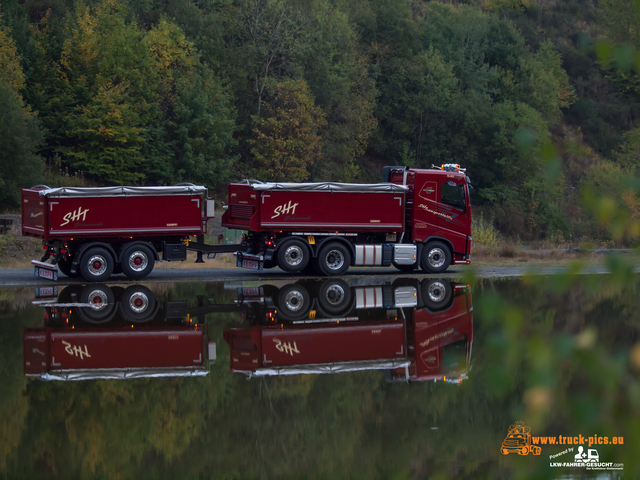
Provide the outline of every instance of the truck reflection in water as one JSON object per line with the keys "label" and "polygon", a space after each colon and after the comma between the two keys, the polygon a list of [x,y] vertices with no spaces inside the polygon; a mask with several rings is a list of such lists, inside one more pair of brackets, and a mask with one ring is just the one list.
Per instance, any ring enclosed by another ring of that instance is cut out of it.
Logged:
{"label": "truck reflection in water", "polygon": [[225,327],[223,335],[230,348],[231,371],[253,376],[344,372],[362,370],[383,370],[388,381],[442,380],[458,384],[466,378],[469,369],[473,331],[471,294],[468,286],[437,279],[405,279],[389,284],[376,284],[375,279],[367,279],[368,285],[352,285],[341,279],[317,280],[310,279],[288,284],[237,288],[236,299],[228,304],[206,303],[198,296],[198,306],[189,308],[187,302],[161,301],[145,286],[133,285],[126,288],[102,285],[68,286],[57,296],[44,289],[36,292],[50,297],[34,300],[44,306],[44,328],[24,329],[24,374],[46,380],[121,379],[146,377],[207,375],[208,361],[215,359],[215,342],[209,342],[204,317],[209,314],[237,312],[239,321]]}
{"label": "truck reflection in water", "polygon": [[162,305],[158,304],[154,295],[147,287],[136,285],[124,288],[101,285],[90,285],[85,287],[69,286],[62,291],[59,297],[33,301],[43,304],[45,328],[23,329],[24,355],[24,375],[36,376],[44,380],[126,379],[131,378],[177,376],[202,376],[207,374],[206,361],[215,359],[215,343],[207,341],[206,326],[195,323],[190,318],[186,302],[166,302]]}
{"label": "truck reflection in water", "polygon": [[467,378],[473,337],[471,292],[467,286],[436,279],[403,279],[387,285],[351,286],[341,279],[322,281],[302,281],[282,287],[239,288],[237,302],[247,306],[243,325],[227,327],[223,335],[230,348],[231,370],[253,376],[317,373],[332,373],[362,370],[384,370],[388,381],[408,381],[441,380],[458,383]]}

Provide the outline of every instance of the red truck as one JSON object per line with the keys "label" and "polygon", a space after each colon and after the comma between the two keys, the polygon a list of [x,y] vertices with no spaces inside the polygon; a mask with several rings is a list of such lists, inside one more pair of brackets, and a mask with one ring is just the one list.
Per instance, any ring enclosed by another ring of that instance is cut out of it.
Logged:
{"label": "red truck", "polygon": [[290,273],[304,272],[312,267],[319,273],[327,275],[341,275],[351,266],[394,266],[403,271],[411,271],[418,267],[429,273],[442,273],[453,263],[469,263],[471,246],[471,210],[469,200],[469,179],[458,165],[447,164],[438,169],[416,169],[404,167],[384,167],[382,184],[304,183],[267,183],[248,181],[229,185],[228,208],[222,219],[222,226],[249,231],[244,242],[245,250],[237,253],[237,266],[256,269],[278,267]]}
{"label": "red truck", "polygon": [[323,275],[341,275],[351,266],[394,266],[403,271],[410,271],[419,267],[430,273],[444,272],[452,263],[470,263],[471,235],[471,209],[469,201],[469,179],[458,165],[447,164],[438,169],[415,169],[403,167],[384,167],[382,184],[311,183],[264,183],[250,180],[228,186],[228,208],[221,219],[224,227],[249,231],[240,245],[206,245],[202,242],[188,242],[191,236],[202,237],[206,227],[206,220],[213,217],[213,201],[206,199],[206,187],[191,185],[160,187],[50,188],[43,186],[22,190],[22,234],[42,238],[45,254],[40,262],[34,261],[36,275],[57,280],[57,268],[43,262],[49,259],[67,276],[82,276],[89,281],[105,281],[113,273],[123,273],[133,279],[141,279],[150,274],[157,260],[185,260],[187,249],[205,253],[236,252],[237,266],[259,270],[277,266],[292,274],[314,269]]}
{"label": "red truck", "polygon": [[451,284],[445,280],[435,279],[426,280],[404,279],[390,285],[350,286],[339,278],[323,282],[303,281],[276,289],[268,286],[239,289],[237,302],[248,306],[244,316],[247,324],[227,327],[222,335],[230,347],[231,370],[253,376],[283,375],[307,373],[332,373],[370,369],[384,370],[388,381],[413,381],[436,380],[459,383],[466,378],[470,362],[473,334],[471,293],[466,285]]}
{"label": "red truck", "polygon": [[136,284],[125,289],[103,285],[69,286],[57,298],[45,300],[44,328],[27,328],[23,330],[24,375],[37,377],[44,380],[122,379],[169,376],[203,376],[207,374],[206,362],[216,358],[215,342],[209,342],[206,326],[192,321],[185,302],[166,302],[161,306],[148,288]]}
{"label": "red truck", "polygon": [[[207,219],[214,216],[213,201],[206,199],[206,187],[191,185],[179,185],[168,187],[149,187],[51,188],[40,186],[22,190],[22,234],[42,239],[45,255],[40,262],[33,262],[36,266],[36,273],[46,278],[54,279],[55,270],[44,263],[51,256],[55,265],[67,276],[82,276],[89,281],[104,281],[113,273],[123,273],[133,279],[143,279],[153,270],[155,261],[160,260],[159,251],[165,261],[185,260],[187,248],[185,241],[191,236],[203,235]],[[236,250],[223,245],[219,251],[232,251]],[[196,244],[191,248],[198,250]]]}

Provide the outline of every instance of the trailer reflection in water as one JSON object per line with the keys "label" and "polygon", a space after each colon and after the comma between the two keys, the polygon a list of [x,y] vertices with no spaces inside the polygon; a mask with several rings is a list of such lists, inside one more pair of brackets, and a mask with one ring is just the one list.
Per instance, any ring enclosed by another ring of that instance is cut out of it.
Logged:
{"label": "trailer reflection in water", "polygon": [[471,294],[468,286],[437,279],[403,279],[387,284],[352,285],[341,279],[305,280],[279,286],[237,287],[236,300],[231,304],[208,303],[199,297],[197,307],[188,308],[188,301],[160,301],[146,286],[134,285],[126,288],[102,285],[68,286],[59,295],[33,301],[44,306],[44,328],[24,329],[24,374],[47,380],[122,379],[145,377],[207,375],[208,363],[216,357],[215,343],[208,340],[205,318],[209,314],[237,312],[237,321],[224,328],[223,337],[230,346],[230,371],[258,377],[277,375],[335,373],[363,370],[383,370],[388,381],[442,380],[452,383],[463,382],[469,370],[473,335]]}

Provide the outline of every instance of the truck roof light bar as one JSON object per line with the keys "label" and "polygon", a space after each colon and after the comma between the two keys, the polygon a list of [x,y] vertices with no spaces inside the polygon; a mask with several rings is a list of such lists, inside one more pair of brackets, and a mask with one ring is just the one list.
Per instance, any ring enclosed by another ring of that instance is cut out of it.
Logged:
{"label": "truck roof light bar", "polygon": [[443,164],[439,167],[432,164],[432,168],[445,171],[455,172],[459,172],[461,173],[466,172],[466,169],[461,168],[459,164],[455,164],[450,163],[446,164]]}

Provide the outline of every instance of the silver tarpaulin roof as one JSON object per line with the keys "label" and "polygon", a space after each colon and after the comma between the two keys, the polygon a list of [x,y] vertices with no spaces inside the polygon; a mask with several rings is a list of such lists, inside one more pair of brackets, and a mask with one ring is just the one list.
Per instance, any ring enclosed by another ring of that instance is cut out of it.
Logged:
{"label": "silver tarpaulin roof", "polygon": [[141,187],[124,186],[106,187],[83,188],[77,187],[67,187],[49,188],[38,191],[40,197],[90,197],[113,196],[152,196],[172,194],[201,194],[207,190],[205,186],[187,185],[179,185],[177,186],[163,186]]}
{"label": "silver tarpaulin roof", "polygon": [[73,381],[103,379],[118,379],[122,380],[126,379],[145,378],[174,377],[185,377],[206,376],[208,372],[204,367],[158,367],[158,368],[104,369],[90,369],[64,370],[52,371],[48,373],[43,373],[40,377],[41,380],[50,381]]}
{"label": "silver tarpaulin roof", "polygon": [[316,364],[293,366],[289,366],[266,368],[259,368],[252,372],[246,372],[251,376],[256,376],[260,377],[265,376],[291,375],[302,374],[322,374],[339,373],[366,370],[384,370],[402,368],[410,365],[410,361],[406,359],[384,359],[380,360],[359,361],[327,364]]}
{"label": "silver tarpaulin roof", "polygon": [[408,187],[390,183],[366,184],[343,183],[327,182],[319,183],[255,183],[251,185],[257,191],[279,190],[294,191],[325,191],[348,192],[404,192],[408,191]]}

